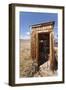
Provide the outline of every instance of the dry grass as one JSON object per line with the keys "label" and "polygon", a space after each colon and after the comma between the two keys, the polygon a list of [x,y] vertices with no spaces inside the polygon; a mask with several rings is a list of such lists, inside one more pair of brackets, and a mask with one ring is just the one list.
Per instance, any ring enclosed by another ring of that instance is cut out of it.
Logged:
{"label": "dry grass", "polygon": [[30,40],[20,40],[20,77],[32,77],[35,71],[35,70],[36,62],[35,64],[31,58],[31,49]]}

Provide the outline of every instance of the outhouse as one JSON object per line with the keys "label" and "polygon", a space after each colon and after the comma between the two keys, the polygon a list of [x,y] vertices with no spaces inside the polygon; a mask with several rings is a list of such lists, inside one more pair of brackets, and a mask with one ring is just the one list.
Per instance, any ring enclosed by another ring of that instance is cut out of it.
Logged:
{"label": "outhouse", "polygon": [[32,26],[31,30],[32,28],[31,35],[31,54],[32,60],[36,60],[36,61],[38,65],[38,67],[49,60],[50,60],[50,67],[52,70],[52,66],[54,61],[54,36],[53,32],[54,26],[54,21],[50,22],[43,23],[32,25]]}

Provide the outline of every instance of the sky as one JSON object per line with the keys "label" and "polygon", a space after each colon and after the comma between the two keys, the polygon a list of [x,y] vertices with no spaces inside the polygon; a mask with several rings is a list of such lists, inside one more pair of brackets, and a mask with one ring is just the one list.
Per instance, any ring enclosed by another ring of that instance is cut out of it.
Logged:
{"label": "sky", "polygon": [[45,13],[44,11],[44,13],[30,12],[20,12],[20,17],[19,18],[20,22],[19,26],[20,24],[20,39],[30,39],[30,33],[31,31],[30,26],[34,24],[37,24],[46,22],[55,21],[54,30],[54,36],[56,40],[58,37],[58,17],[57,13]]}

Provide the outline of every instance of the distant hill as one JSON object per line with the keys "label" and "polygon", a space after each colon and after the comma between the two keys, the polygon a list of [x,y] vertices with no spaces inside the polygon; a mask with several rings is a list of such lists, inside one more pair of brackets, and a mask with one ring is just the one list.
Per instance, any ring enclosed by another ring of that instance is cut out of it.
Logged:
{"label": "distant hill", "polygon": [[22,41],[26,42],[24,41],[28,42],[31,40],[29,39],[20,39],[20,41],[24,42]]}

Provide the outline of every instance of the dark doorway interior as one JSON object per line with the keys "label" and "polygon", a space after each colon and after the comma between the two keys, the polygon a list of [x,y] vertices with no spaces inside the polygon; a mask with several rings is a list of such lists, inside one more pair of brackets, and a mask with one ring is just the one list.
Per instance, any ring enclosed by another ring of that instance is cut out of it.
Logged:
{"label": "dark doorway interior", "polygon": [[39,50],[38,55],[38,62],[39,66],[46,62],[47,61],[48,61],[49,54],[50,50],[49,51],[50,47],[49,49],[50,45],[49,47],[50,44],[48,43],[50,43],[49,38],[49,33],[39,33],[38,36],[38,52]]}

